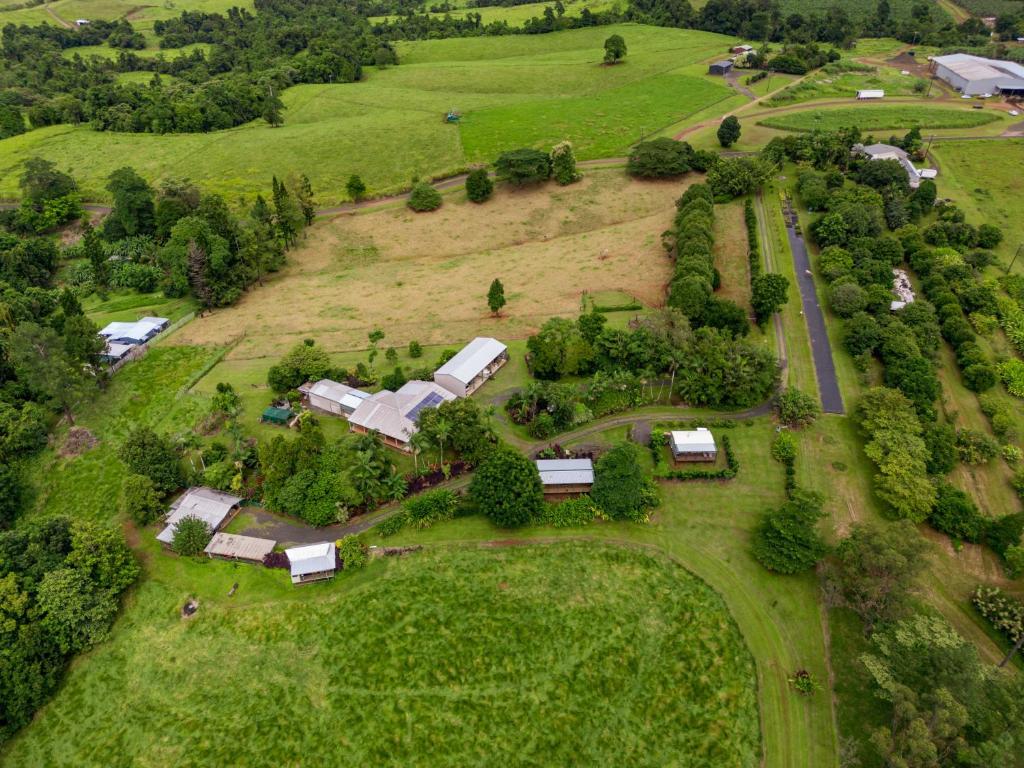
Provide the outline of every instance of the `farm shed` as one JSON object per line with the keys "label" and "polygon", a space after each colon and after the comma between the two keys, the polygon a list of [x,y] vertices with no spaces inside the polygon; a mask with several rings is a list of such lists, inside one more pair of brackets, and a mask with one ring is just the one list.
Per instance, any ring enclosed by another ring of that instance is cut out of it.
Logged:
{"label": "farm shed", "polygon": [[885,97],[885,91],[876,89],[857,90],[857,99],[862,100],[881,99]]}
{"label": "farm shed", "polygon": [[281,426],[287,426],[294,415],[290,409],[273,406],[268,406],[262,413],[260,419],[261,423],[268,423]]}
{"label": "farm shed", "polygon": [[712,75],[719,75],[723,76],[729,73],[733,67],[733,63],[728,60],[723,60],[712,63],[709,67],[708,73]]}
{"label": "farm shed", "polygon": [[743,44],[731,48],[731,53],[736,54],[746,54],[750,53],[754,51],[753,47],[749,45]]}
{"label": "farm shed", "polygon": [[409,452],[409,439],[417,431],[416,419],[423,408],[435,408],[444,402],[456,399],[456,395],[434,382],[413,380],[407,382],[396,392],[382,390],[361,401],[349,418],[353,431],[361,433],[378,433],[385,445]]}
{"label": "farm shed", "polygon": [[121,360],[130,353],[134,346],[115,342],[107,342],[106,348],[99,356],[101,361],[107,363],[115,363]]}
{"label": "farm shed", "polygon": [[204,551],[211,558],[238,560],[262,564],[265,555],[273,551],[276,542],[272,540],[220,532],[215,534]]}
{"label": "farm shed", "polygon": [[932,57],[932,68],[936,76],[964,95],[1001,94],[1005,96],[1024,96],[1024,66],[1015,62],[992,59],[961,53]]}
{"label": "farm shed", "polygon": [[920,185],[921,175],[910,160],[909,156],[906,151],[901,148],[892,145],[878,143],[869,145],[853,144],[852,151],[873,161],[878,160],[896,160],[902,165],[908,176],[908,180],[910,188],[916,188]]}
{"label": "farm shed", "polygon": [[196,487],[188,490],[172,504],[165,520],[166,527],[156,536],[157,540],[166,545],[170,545],[173,541],[175,525],[185,517],[194,517],[204,521],[212,532],[216,532],[222,527],[236,514],[242,498],[206,487]]}
{"label": "farm shed", "polygon": [[670,431],[670,447],[675,462],[711,462],[717,459],[717,448],[711,431],[703,426],[694,430],[684,431]]}
{"label": "farm shed", "polygon": [[362,401],[370,397],[369,393],[354,388],[344,384],[327,379],[323,379],[313,383],[307,383],[299,387],[299,392],[305,396],[309,407],[315,410],[347,418],[352,414]]}
{"label": "farm shed", "polygon": [[541,478],[545,496],[569,497],[589,493],[594,482],[594,472],[592,460],[588,459],[569,459],[537,460],[536,465]]}
{"label": "farm shed", "polygon": [[507,346],[492,337],[476,337],[434,373],[434,381],[457,396],[468,397],[508,361]]}
{"label": "farm shed", "polygon": [[298,585],[332,578],[335,573],[337,564],[336,555],[336,548],[333,542],[321,543],[286,549],[285,553],[289,561],[292,584]]}
{"label": "farm shed", "polygon": [[169,326],[168,318],[152,317],[144,317],[134,322],[112,322],[99,331],[99,335],[103,337],[110,343],[118,343],[131,346],[146,343]]}

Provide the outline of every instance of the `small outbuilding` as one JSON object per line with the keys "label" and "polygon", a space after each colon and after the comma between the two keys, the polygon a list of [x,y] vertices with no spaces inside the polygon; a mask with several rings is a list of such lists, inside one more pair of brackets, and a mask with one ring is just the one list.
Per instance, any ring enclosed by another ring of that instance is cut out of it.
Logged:
{"label": "small outbuilding", "polygon": [[146,343],[168,327],[170,321],[166,318],[146,316],[134,322],[122,322],[118,321],[112,322],[99,331],[99,335],[111,343],[118,343],[132,346]]}
{"label": "small outbuilding", "polygon": [[313,383],[307,383],[300,386],[298,391],[305,396],[309,407],[314,410],[347,418],[353,413],[363,401],[371,397],[369,393],[329,379],[323,379]]}
{"label": "small outbuilding", "polygon": [[589,493],[594,483],[594,471],[592,459],[569,459],[537,460],[536,464],[541,480],[545,496],[568,497],[573,497]]}
{"label": "small outbuilding", "polygon": [[285,553],[289,561],[291,578],[293,585],[298,585],[333,578],[337,567],[336,547],[333,542],[320,543],[286,549]]}
{"label": "small outbuilding", "polygon": [[733,66],[733,62],[728,60],[723,60],[712,63],[709,67],[708,74],[723,76],[729,73]]}
{"label": "small outbuilding", "polygon": [[670,432],[670,446],[674,461],[678,463],[687,462],[714,462],[717,458],[717,449],[713,435],[709,429],[701,427],[694,430]]}
{"label": "small outbuilding", "polygon": [[107,342],[106,347],[99,357],[102,362],[110,364],[116,363],[124,359],[135,346],[113,342]]}
{"label": "small outbuilding", "polygon": [[857,100],[870,100],[883,99],[885,96],[885,91],[878,89],[866,89],[857,91]]}
{"label": "small outbuilding", "polygon": [[750,53],[754,51],[753,47],[749,45],[743,44],[731,48],[731,53],[736,54],[746,54]]}
{"label": "small outbuilding", "polygon": [[267,423],[280,426],[287,426],[295,415],[290,409],[273,406],[268,406],[262,413],[260,419],[261,423]]}
{"label": "small outbuilding", "polygon": [[277,542],[273,540],[219,532],[214,535],[204,551],[209,557],[230,560],[239,560],[258,564],[262,564],[265,556],[273,551]]}
{"label": "small outbuilding", "polygon": [[499,369],[508,361],[507,346],[494,338],[486,337],[477,337],[467,344],[453,357],[436,371],[433,377],[433,381],[459,397],[467,397],[473,393]]}
{"label": "small outbuilding", "polygon": [[188,490],[172,504],[165,519],[165,527],[155,538],[167,547],[173,543],[175,528],[180,521],[187,517],[197,518],[206,523],[212,533],[216,532],[229,522],[237,512],[242,498],[206,487],[196,487]]}

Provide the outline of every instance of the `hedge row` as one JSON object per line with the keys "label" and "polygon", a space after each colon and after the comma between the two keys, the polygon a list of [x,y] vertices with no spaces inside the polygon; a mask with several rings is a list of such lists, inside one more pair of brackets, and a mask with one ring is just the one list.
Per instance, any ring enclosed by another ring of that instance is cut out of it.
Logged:
{"label": "hedge row", "polygon": [[751,283],[761,274],[761,261],[760,246],[757,228],[757,220],[754,205],[752,199],[747,199],[745,203],[744,216],[747,230],[749,266]]}
{"label": "hedge row", "polygon": [[676,264],[673,278],[670,284],[668,303],[689,315],[688,309],[703,304],[715,288],[715,273],[713,261],[714,228],[714,200],[710,189],[705,183],[691,185],[677,202],[678,212],[676,216],[672,233],[675,243]]}
{"label": "hedge row", "polygon": [[722,435],[721,440],[722,450],[726,459],[726,467],[718,470],[703,470],[699,469],[687,470],[671,470],[658,477],[679,481],[704,480],[730,480],[736,477],[740,467],[739,463],[732,450],[728,436]]}

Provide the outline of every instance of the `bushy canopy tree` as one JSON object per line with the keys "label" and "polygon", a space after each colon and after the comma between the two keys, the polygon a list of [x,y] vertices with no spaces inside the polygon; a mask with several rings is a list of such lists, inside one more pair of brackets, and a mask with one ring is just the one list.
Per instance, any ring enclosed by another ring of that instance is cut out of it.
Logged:
{"label": "bushy canopy tree", "polygon": [[536,464],[528,458],[509,446],[500,446],[490,453],[477,469],[471,482],[469,491],[472,501],[496,526],[503,528],[513,528],[525,525],[540,515],[543,504],[543,489]]}
{"label": "bushy canopy tree", "polygon": [[497,179],[517,185],[521,185],[546,181],[551,177],[551,158],[544,152],[530,148],[522,148],[502,153],[494,163]]}
{"label": "bushy canopy tree", "polygon": [[589,365],[592,354],[592,347],[585,340],[578,324],[564,318],[552,318],[544,323],[539,332],[528,339],[527,346],[530,356],[530,365],[534,376],[541,379],[555,379],[584,372]]}
{"label": "bushy canopy tree", "polygon": [[581,177],[577,169],[576,158],[571,143],[567,141],[563,141],[553,147],[550,157],[551,162],[552,176],[557,183],[564,186],[578,181]]}
{"label": "bushy canopy tree", "polygon": [[724,148],[730,147],[738,141],[741,133],[741,127],[738,119],[734,115],[729,115],[723,119],[717,131],[717,138],[721,146]]}
{"label": "bushy canopy tree", "polygon": [[113,208],[104,222],[104,236],[109,240],[116,240],[137,235],[153,234],[156,229],[154,194],[152,187],[130,167],[124,167],[113,172],[108,178],[107,189],[113,197]]}
{"label": "bushy canopy tree", "polygon": [[788,302],[788,279],[777,273],[762,273],[752,280],[752,289],[751,304],[759,325],[763,325],[773,314],[781,309]]}
{"label": "bushy canopy tree", "polygon": [[433,186],[426,182],[418,182],[413,187],[406,205],[415,212],[428,212],[433,211],[441,207],[443,200],[441,194]]}
{"label": "bushy canopy tree", "polygon": [[366,186],[360,176],[352,174],[349,178],[346,184],[346,191],[352,201],[357,202],[361,200],[367,191]]}
{"label": "bushy canopy tree", "polygon": [[41,625],[50,635],[62,653],[73,654],[86,649],[107,638],[109,629],[117,610],[117,602],[110,592],[93,585],[86,574],[75,568],[65,567],[50,571],[42,578],[36,596],[36,602],[41,615]]}
{"label": "bushy canopy tree", "polygon": [[424,409],[419,412],[417,423],[419,431],[417,435],[425,445],[437,447],[439,455],[444,450],[448,450],[467,462],[475,464],[483,460],[494,447],[495,437],[490,421],[489,410],[481,407],[476,399],[459,398],[445,403],[434,409]]}
{"label": "bushy canopy tree", "polygon": [[866,634],[870,635],[879,623],[892,621],[906,614],[910,600],[915,591],[917,578],[927,565],[928,544],[908,520],[880,525],[860,524],[853,526],[849,534],[835,549],[834,556],[827,561],[823,570],[826,595],[831,604],[844,606],[854,611],[862,620]]}
{"label": "bushy canopy tree", "polygon": [[325,378],[332,367],[329,355],[310,338],[296,345],[276,364],[268,370],[267,381],[271,388],[277,392],[282,393],[296,388],[307,381],[315,381]]}
{"label": "bushy canopy tree", "polygon": [[149,477],[132,473],[125,478],[122,489],[122,495],[124,511],[134,522],[140,525],[147,525],[157,520],[164,511],[162,498]]}
{"label": "bushy canopy tree", "polygon": [[820,407],[816,398],[794,387],[787,387],[779,391],[775,401],[776,412],[780,422],[790,427],[803,427],[812,424],[820,414]]}
{"label": "bushy canopy tree", "polygon": [[768,180],[773,168],[763,157],[733,157],[731,158],[722,158],[707,170],[707,183],[713,192],[716,200],[728,200],[757,191]]}
{"label": "bushy canopy tree", "polygon": [[16,326],[7,341],[7,357],[19,380],[36,400],[61,413],[69,423],[74,423],[74,411],[95,387],[95,378],[86,371],[81,360],[76,360],[68,354],[65,340],[52,328],[39,325],[33,322],[25,322]]}
{"label": "bushy canopy tree", "polygon": [[503,285],[499,278],[495,278],[490,285],[487,296],[488,307],[494,317],[498,315],[507,302],[505,297]]}
{"label": "bushy canopy tree", "polygon": [[186,516],[177,522],[174,527],[171,547],[174,552],[181,556],[196,556],[203,552],[213,535],[208,524],[202,519],[192,516]]}
{"label": "bushy canopy tree", "polygon": [[468,199],[475,203],[482,203],[487,201],[493,194],[494,185],[486,168],[477,168],[470,172],[466,181],[466,190]]}
{"label": "bushy canopy tree", "polygon": [[806,492],[797,492],[779,508],[765,514],[753,535],[753,555],[766,569],[783,574],[794,574],[811,569],[825,553],[827,548],[815,525],[823,515],[820,497]]}
{"label": "bushy canopy tree", "polygon": [[728,334],[712,328],[701,328],[694,332],[692,343],[680,359],[676,377],[676,392],[684,402],[697,406],[716,406],[749,407],[768,398],[776,387],[779,375],[778,362],[770,352],[762,347],[735,340]]}
{"label": "bushy canopy tree", "polygon": [[169,437],[160,435],[147,426],[138,426],[129,433],[120,447],[119,455],[131,473],[144,476],[150,479],[157,492],[167,494],[181,487],[183,483],[180,455],[174,443]]}
{"label": "bushy canopy tree", "polygon": [[627,164],[627,173],[633,176],[648,178],[669,178],[682,175],[691,170],[693,151],[689,144],[665,137],[638,143],[631,149]]}
{"label": "bushy canopy tree", "polygon": [[980,541],[986,529],[987,521],[980,513],[968,494],[948,483],[941,483],[938,487],[935,505],[928,518],[928,522],[938,530],[954,538],[969,542]]}
{"label": "bushy canopy tree", "polygon": [[604,41],[604,64],[614,64],[619,62],[626,56],[627,50],[626,44],[622,36],[617,34],[613,34]]}
{"label": "bushy canopy tree", "polygon": [[101,524],[82,520],[75,522],[72,527],[71,550],[64,563],[84,574],[95,588],[117,594],[135,582],[141,571],[118,526]]}
{"label": "bushy canopy tree", "polygon": [[599,458],[595,466],[595,480],[590,494],[592,500],[609,518],[642,522],[647,520],[649,507],[657,503],[657,493],[651,481],[647,478],[639,461],[639,448],[633,443],[620,443]]}

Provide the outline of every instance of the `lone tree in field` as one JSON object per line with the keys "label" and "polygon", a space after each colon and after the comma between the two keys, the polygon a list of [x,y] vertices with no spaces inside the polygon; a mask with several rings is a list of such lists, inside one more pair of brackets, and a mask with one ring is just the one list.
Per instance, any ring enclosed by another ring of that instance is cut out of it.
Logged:
{"label": "lone tree in field", "polygon": [[517,185],[547,181],[551,175],[551,160],[548,154],[532,148],[522,148],[503,153],[494,163],[496,174],[499,179]]}
{"label": "lone tree in field", "polygon": [[482,168],[478,168],[469,173],[466,182],[466,190],[468,199],[475,203],[482,203],[488,200],[492,196],[494,185],[486,169]]}
{"label": "lone tree in field", "polygon": [[358,174],[352,174],[349,178],[346,185],[346,191],[353,202],[357,202],[362,199],[366,192],[366,185]]}
{"label": "lone tree in field", "polygon": [[513,528],[525,525],[540,514],[543,506],[543,489],[536,464],[523,454],[508,446],[503,446],[494,450],[476,471],[469,487],[470,497],[484,514],[496,525],[503,528]]}
{"label": "lone tree in field", "polygon": [[551,160],[552,174],[557,183],[564,186],[578,181],[581,177],[577,170],[576,159],[570,142],[563,141],[553,147],[550,156]]}
{"label": "lone tree in field", "polygon": [[488,306],[493,316],[498,316],[501,309],[507,304],[503,285],[499,278],[495,278],[490,285],[487,296]]}
{"label": "lone tree in field", "polygon": [[411,194],[407,203],[408,207],[417,212],[427,212],[437,210],[442,204],[442,195],[428,183],[424,182],[418,182],[413,188]]}
{"label": "lone tree in field", "polygon": [[172,551],[181,556],[194,556],[202,553],[212,537],[212,533],[206,522],[194,516],[186,516],[175,525],[172,542]]}
{"label": "lone tree in field", "polygon": [[283,124],[283,119],[282,112],[285,108],[281,99],[277,96],[272,87],[269,87],[267,96],[264,98],[261,110],[261,115],[266,122],[272,127],[276,128]]}
{"label": "lone tree in field", "polygon": [[604,63],[609,65],[618,63],[626,56],[627,50],[626,44],[622,36],[615,34],[607,38],[604,44]]}
{"label": "lone tree in field", "polygon": [[736,117],[730,115],[723,120],[718,129],[717,133],[717,137],[722,147],[727,148],[731,146],[740,138],[741,130],[739,121]]}

